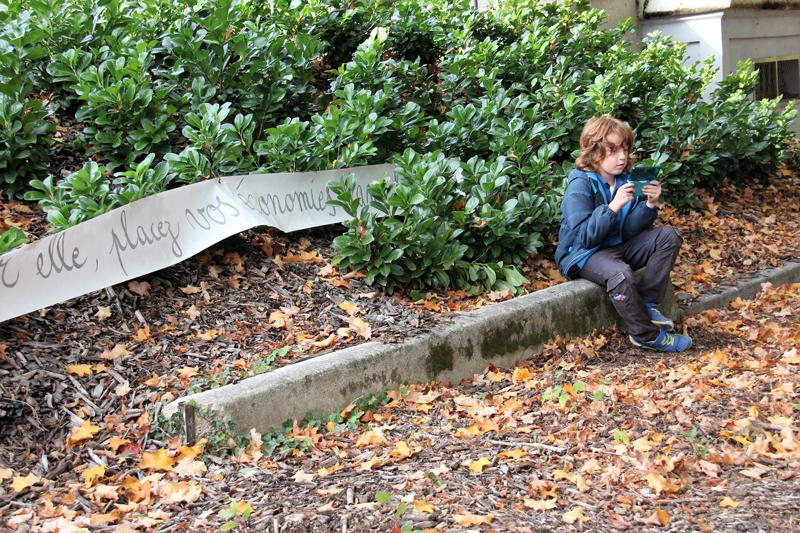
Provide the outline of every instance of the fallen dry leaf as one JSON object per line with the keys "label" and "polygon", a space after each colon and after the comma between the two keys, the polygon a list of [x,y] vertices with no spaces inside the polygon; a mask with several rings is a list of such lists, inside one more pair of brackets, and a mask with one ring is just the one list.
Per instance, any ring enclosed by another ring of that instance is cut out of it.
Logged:
{"label": "fallen dry leaf", "polygon": [[307,473],[301,469],[296,472],[292,477],[293,480],[298,483],[308,483],[312,481],[315,477],[315,473]]}
{"label": "fallen dry leaf", "polygon": [[493,514],[481,515],[466,513],[463,514],[454,514],[453,518],[456,523],[463,527],[467,527],[485,524],[491,524],[493,520]]}
{"label": "fallen dry leaf", "polygon": [[728,496],[725,496],[720,502],[720,504],[719,504],[721,508],[735,508],[737,507],[741,504]]}
{"label": "fallen dry leaf", "polygon": [[167,482],[164,486],[161,492],[162,496],[172,503],[181,503],[179,502],[191,503],[197,501],[200,497],[202,493],[202,488],[200,484],[194,481],[182,481],[180,482]]}
{"label": "fallen dry leaf", "polygon": [[665,510],[661,509],[656,509],[651,515],[641,521],[646,524],[653,525],[661,527],[668,525],[669,521],[669,515]]}
{"label": "fallen dry leaf", "polygon": [[367,431],[359,436],[356,442],[356,447],[379,446],[387,446],[389,443],[385,437],[382,430],[379,428]]}
{"label": "fallen dry leaf", "polygon": [[94,317],[101,321],[104,320],[112,315],[112,311],[110,306],[97,306],[98,310],[95,314]]}
{"label": "fallen dry leaf", "polygon": [[471,471],[478,473],[482,473],[485,467],[491,464],[490,460],[484,457],[480,457],[479,459],[475,460],[468,461],[464,463]]}
{"label": "fallen dry leaf", "polygon": [[113,436],[109,440],[108,444],[109,448],[116,452],[120,447],[131,443],[130,439]]}
{"label": "fallen dry leaf", "polygon": [[420,512],[427,513],[433,513],[435,510],[434,506],[422,500],[413,500],[413,505],[416,510]]}
{"label": "fallen dry leaf", "polygon": [[539,511],[551,510],[557,507],[556,498],[550,499],[539,500],[529,499],[525,498],[523,502],[525,506],[531,509]]}
{"label": "fallen dry leaf", "polygon": [[526,382],[532,379],[534,376],[527,367],[516,367],[512,375],[512,379],[514,383],[522,382]]}
{"label": "fallen dry leaf", "polygon": [[188,295],[200,293],[203,290],[199,287],[191,285],[184,287],[180,288],[180,291]]}
{"label": "fallen dry leaf", "polygon": [[13,491],[18,493],[28,488],[41,481],[41,478],[31,473],[26,476],[22,477],[17,476],[12,479],[11,487]]}
{"label": "fallen dry leaf", "polygon": [[362,338],[369,340],[372,335],[371,326],[361,318],[353,316],[348,316],[348,322],[349,328]]}
{"label": "fallen dry leaf", "polygon": [[388,452],[390,455],[399,459],[404,459],[412,456],[414,452],[409,448],[408,444],[404,441],[400,441],[396,444],[396,448]]}
{"label": "fallen dry leaf", "polygon": [[106,360],[112,360],[124,358],[130,356],[131,352],[122,344],[116,343],[111,350],[105,350],[100,354],[100,358]]}
{"label": "fallen dry leaf", "polygon": [[94,483],[105,475],[105,467],[101,465],[96,465],[86,469],[81,472],[81,476],[84,480],[84,487],[89,488],[94,485]]}
{"label": "fallen dry leaf", "polygon": [[148,282],[144,281],[140,282],[135,280],[128,283],[128,289],[132,292],[138,295],[144,297],[148,297],[151,286]]}
{"label": "fallen dry leaf", "polygon": [[68,438],[68,445],[74,445],[86,440],[90,439],[101,429],[100,426],[93,425],[87,420],[82,423],[78,428],[76,428]]}
{"label": "fallen dry leaf", "polygon": [[207,472],[207,465],[202,461],[194,461],[190,459],[184,459],[186,460],[179,461],[172,471],[180,476],[190,477],[191,476],[201,476]]}
{"label": "fallen dry leaf", "polygon": [[584,507],[574,507],[571,511],[565,512],[562,516],[562,522],[569,524],[574,524],[577,520],[577,522],[582,523],[588,520],[588,517],[584,516]]}
{"label": "fallen dry leaf", "polygon": [[353,316],[364,311],[356,305],[350,301],[344,300],[339,304],[339,308],[345,311],[348,315]]}
{"label": "fallen dry leaf", "polygon": [[138,466],[142,469],[156,471],[171,471],[175,464],[175,460],[167,454],[166,449],[160,449],[155,452],[144,452]]}
{"label": "fallen dry leaf", "polygon": [[209,439],[203,438],[198,441],[192,446],[181,446],[178,453],[176,458],[178,461],[182,461],[194,459],[202,454],[207,443]]}
{"label": "fallen dry leaf", "polygon": [[88,376],[93,374],[92,370],[91,365],[87,364],[75,364],[67,366],[67,373],[83,377]]}

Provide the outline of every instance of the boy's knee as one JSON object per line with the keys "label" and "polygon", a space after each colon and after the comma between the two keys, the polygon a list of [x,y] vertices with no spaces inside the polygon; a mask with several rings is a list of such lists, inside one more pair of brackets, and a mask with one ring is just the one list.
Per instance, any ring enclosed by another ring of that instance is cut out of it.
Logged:
{"label": "boy's knee", "polygon": [[666,246],[672,248],[678,248],[683,244],[683,240],[676,228],[672,226],[664,226],[659,228],[659,240]]}

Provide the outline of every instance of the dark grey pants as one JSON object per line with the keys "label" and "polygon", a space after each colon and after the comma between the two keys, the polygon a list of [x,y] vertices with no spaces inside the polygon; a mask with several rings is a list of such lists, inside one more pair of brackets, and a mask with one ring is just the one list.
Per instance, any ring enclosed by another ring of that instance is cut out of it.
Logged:
{"label": "dark grey pants", "polygon": [[[659,333],[658,327],[651,323],[646,304],[658,304],[662,301],[669,283],[671,271],[683,241],[675,228],[671,226],[661,226],[646,230],[630,240],[619,245],[599,250],[592,255],[581,270],[579,276],[605,287],[614,306],[626,324],[629,333],[639,341],[653,341]],[[635,282],[633,272],[643,267],[647,268],[639,283]]]}

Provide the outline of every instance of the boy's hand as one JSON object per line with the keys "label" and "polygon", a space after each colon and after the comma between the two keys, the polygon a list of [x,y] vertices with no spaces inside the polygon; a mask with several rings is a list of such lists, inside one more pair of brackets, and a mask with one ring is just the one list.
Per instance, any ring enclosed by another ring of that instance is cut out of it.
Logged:
{"label": "boy's hand", "polygon": [[655,208],[657,205],[662,192],[662,188],[660,182],[656,181],[652,181],[650,185],[643,187],[643,191],[648,198],[647,203],[648,208]]}
{"label": "boy's hand", "polygon": [[634,186],[630,183],[626,183],[617,190],[614,197],[608,207],[613,211],[618,213],[625,205],[633,199],[634,195]]}

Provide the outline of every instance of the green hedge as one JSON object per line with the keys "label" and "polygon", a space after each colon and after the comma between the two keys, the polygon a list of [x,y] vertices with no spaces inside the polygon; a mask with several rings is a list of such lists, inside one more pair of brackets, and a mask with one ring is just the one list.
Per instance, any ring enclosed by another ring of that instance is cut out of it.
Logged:
{"label": "green hedge", "polygon": [[[609,113],[628,121],[636,129],[636,157],[663,166],[666,197],[683,209],[696,205],[695,187],[714,187],[726,178],[740,184],[770,175],[784,159],[794,111],[778,109],[778,101],[750,101],[756,80],[750,64],[744,64],[706,99],[700,98],[715,75],[708,63],[684,67],[685,47],[660,36],[650,37],[637,52],[623,38],[633,29],[630,20],[613,29],[601,29],[604,15],[581,0],[560,3],[507,0],[494,11],[474,12],[468,0],[399,1],[361,0],[215,0],[185,1],[151,0],[13,0],[0,15],[0,124],[0,173],[7,195],[30,189],[25,197],[41,201],[58,230],[133,200],[184,183],[223,174],[315,170],[394,161],[399,180],[375,183],[370,207],[358,204],[348,179],[338,183],[339,205],[354,217],[334,246],[341,264],[367,271],[367,280],[389,288],[451,285],[475,290],[517,286],[522,280],[514,268],[541,247],[541,236],[557,225],[564,179],[575,158],[580,130],[590,116]],[[46,176],[46,160],[52,152],[76,152],[93,161],[60,182]],[[53,123],[75,124],[80,133],[72,144],[52,143]]]}

